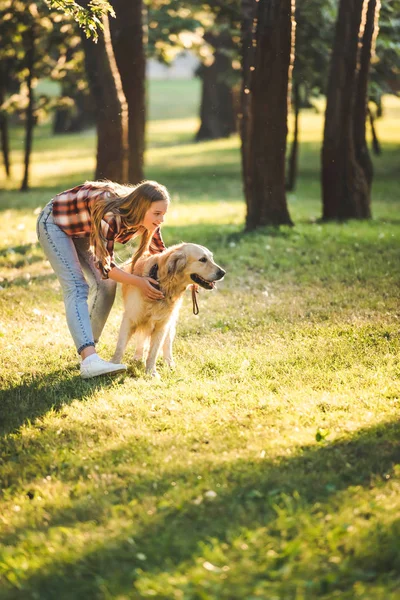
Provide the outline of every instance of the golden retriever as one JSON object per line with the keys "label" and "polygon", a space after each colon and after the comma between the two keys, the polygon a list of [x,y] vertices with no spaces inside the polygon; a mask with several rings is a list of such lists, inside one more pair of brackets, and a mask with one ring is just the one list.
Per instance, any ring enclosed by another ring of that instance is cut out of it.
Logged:
{"label": "golden retriever", "polygon": [[[120,363],[127,345],[132,335],[135,334],[136,342],[135,360],[143,360],[147,351],[146,373],[158,378],[156,362],[159,351],[163,346],[163,358],[172,369],[174,367],[172,349],[177,321],[185,290],[189,285],[194,283],[208,290],[215,288],[215,282],[223,279],[225,271],[214,262],[212,253],[205,247],[189,243],[183,243],[167,249],[161,253],[153,255],[145,255],[139,259],[134,268],[134,275],[148,276],[158,280],[159,286],[165,297],[161,300],[147,300],[136,286],[122,284],[124,311],[115,352],[111,362]],[[129,263],[124,268],[129,271]]]}

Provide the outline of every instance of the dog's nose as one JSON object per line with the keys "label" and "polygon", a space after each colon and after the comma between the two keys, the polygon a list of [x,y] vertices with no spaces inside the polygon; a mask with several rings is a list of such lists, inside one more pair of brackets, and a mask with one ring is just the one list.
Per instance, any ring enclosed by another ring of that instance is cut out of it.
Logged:
{"label": "dog's nose", "polygon": [[225,275],[226,273],[223,269],[219,268],[217,274],[218,279],[222,279]]}

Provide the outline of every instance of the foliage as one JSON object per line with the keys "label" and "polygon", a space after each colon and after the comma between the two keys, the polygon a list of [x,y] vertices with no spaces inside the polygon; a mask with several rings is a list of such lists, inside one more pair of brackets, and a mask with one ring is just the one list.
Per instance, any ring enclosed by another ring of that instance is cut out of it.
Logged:
{"label": "foliage", "polygon": [[376,55],[372,58],[370,82],[370,94],[371,98],[377,105],[380,109],[382,94],[389,93],[399,94],[400,90],[400,6],[399,0],[387,0],[381,4],[379,24],[379,31],[376,43]]}
{"label": "foliage", "polygon": [[[27,76],[26,55],[26,43],[25,39],[28,32],[33,31],[35,40],[34,49],[33,84],[35,88],[39,80],[47,78],[57,80],[63,78],[67,72],[74,72],[78,69],[76,60],[68,60],[68,55],[79,45],[79,40],[71,21],[55,13],[49,12],[44,4],[39,2],[32,2],[28,3],[17,0],[6,0],[1,4],[0,19],[0,25],[3,42],[0,52],[0,58],[6,65],[3,84],[8,92],[13,92],[6,99],[2,109],[8,113],[18,112],[23,116],[27,103],[27,90],[25,82]],[[50,109],[57,105],[59,100],[44,93],[37,100],[35,108],[35,118],[40,120]],[[67,100],[60,98],[61,104]]]}
{"label": "foliage", "polygon": [[306,106],[314,98],[326,93],[326,84],[329,67],[330,53],[337,10],[337,0],[296,0],[296,25],[295,62],[294,64],[293,80],[301,85],[302,101]]}
{"label": "foliage", "polygon": [[[183,49],[189,49],[197,54],[203,64],[208,65],[212,64],[215,45],[219,45],[219,50],[231,58],[233,69],[225,74],[225,78],[231,86],[238,82],[240,26],[240,13],[238,0],[232,0],[221,2],[203,2],[199,0],[192,0],[188,3],[181,0],[149,2],[148,13],[148,53],[162,62],[168,63],[175,58],[176,54]],[[220,41],[221,37],[226,40],[222,47]],[[215,44],[216,39],[219,43]]]}
{"label": "foliage", "polygon": [[[59,287],[35,239],[36,209],[55,193],[92,175],[94,134],[52,137],[44,126],[38,128],[33,181],[35,189],[24,195],[18,194],[15,180],[1,196],[0,246],[0,347],[1,425],[0,452],[1,504],[0,600],[39,598],[159,599],[172,600],[276,598],[396,600],[399,587],[399,388],[398,285],[399,222],[393,216],[398,209],[398,101],[392,98],[379,125],[386,152],[375,160],[375,221],[319,224],[319,153],[322,116],[305,109],[302,164],[297,196],[290,196],[290,209],[297,226],[244,235],[238,139],[192,144],[196,112],[180,121],[181,104],[198,82],[164,82],[150,83],[150,122],[147,176],[167,184],[173,196],[164,235],[167,242],[194,241],[209,246],[228,274],[217,292],[200,294],[200,316],[191,315],[190,298],[186,298],[178,328],[176,347],[177,368],[173,374],[164,369],[161,383],[146,379],[140,366],[131,363],[132,349],[127,352],[129,375],[86,382],[79,379],[77,357],[69,342]],[[121,312],[119,297],[99,349],[106,358],[113,353]],[[164,122],[159,97],[179,98],[176,118]],[[15,155],[20,144],[20,130],[12,132]]]}
{"label": "foliage", "polygon": [[92,0],[87,3],[87,9],[74,0],[44,0],[50,9],[59,11],[75,20],[83,30],[88,38],[90,37],[96,42],[98,39],[98,31],[103,29],[102,19],[103,15],[109,14],[115,17],[115,13],[108,0]]}
{"label": "foliage", "polygon": [[188,7],[188,3],[180,0],[175,0],[169,1],[159,0],[156,2],[150,2],[148,6],[148,44],[147,49],[148,55],[157,59],[161,62],[168,64],[174,59],[177,53],[184,49],[198,48],[202,41],[203,24],[201,18],[205,14],[200,15],[200,9],[196,10],[192,10]]}

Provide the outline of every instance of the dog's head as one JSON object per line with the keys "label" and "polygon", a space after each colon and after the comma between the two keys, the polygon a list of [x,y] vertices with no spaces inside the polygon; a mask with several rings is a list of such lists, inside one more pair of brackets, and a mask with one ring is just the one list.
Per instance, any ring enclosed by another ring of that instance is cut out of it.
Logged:
{"label": "dog's head", "polygon": [[194,282],[205,289],[210,290],[215,287],[215,282],[223,279],[225,275],[225,271],[218,265],[214,261],[212,253],[206,248],[197,244],[185,243],[174,248],[169,255],[167,262],[167,267],[169,275],[179,275],[187,285]]}

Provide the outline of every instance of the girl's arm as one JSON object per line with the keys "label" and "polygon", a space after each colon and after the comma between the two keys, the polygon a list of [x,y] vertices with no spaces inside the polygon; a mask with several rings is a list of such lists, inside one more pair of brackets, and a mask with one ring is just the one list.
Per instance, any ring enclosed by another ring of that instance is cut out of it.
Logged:
{"label": "girl's arm", "polygon": [[118,283],[132,285],[138,287],[147,299],[156,300],[164,299],[164,294],[150,284],[153,283],[158,285],[157,281],[149,277],[143,277],[128,273],[115,266],[107,273],[109,278]]}

